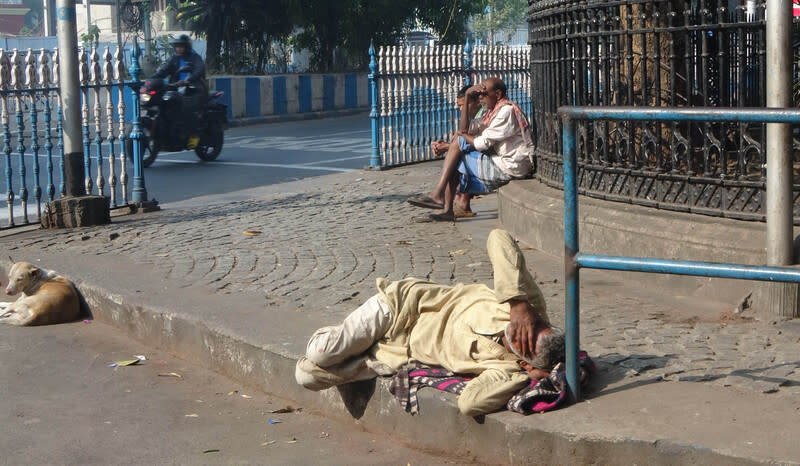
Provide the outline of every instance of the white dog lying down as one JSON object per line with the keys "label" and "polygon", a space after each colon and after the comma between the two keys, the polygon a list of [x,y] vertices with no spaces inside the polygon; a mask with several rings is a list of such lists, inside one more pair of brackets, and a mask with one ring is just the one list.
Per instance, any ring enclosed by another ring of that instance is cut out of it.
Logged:
{"label": "white dog lying down", "polygon": [[27,262],[15,262],[9,273],[9,283],[6,289],[6,295],[23,294],[13,303],[0,302],[0,323],[4,323],[21,326],[41,325],[62,323],[76,320],[80,312],[80,302],[78,294],[73,284],[67,279],[58,275],[52,271],[39,268]]}

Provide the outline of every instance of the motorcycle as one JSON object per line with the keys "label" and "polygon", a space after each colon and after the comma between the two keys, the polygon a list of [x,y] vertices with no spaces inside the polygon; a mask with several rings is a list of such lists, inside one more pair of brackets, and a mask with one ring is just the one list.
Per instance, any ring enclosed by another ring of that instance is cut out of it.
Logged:
{"label": "motorcycle", "polygon": [[[173,152],[193,149],[198,157],[204,161],[212,161],[217,158],[223,147],[225,126],[227,125],[227,106],[220,101],[223,91],[210,91],[206,105],[197,112],[185,112],[183,100],[193,93],[202,91],[192,86],[179,86],[165,82],[162,78],[145,80],[140,90],[139,97],[141,114],[139,121],[141,131],[140,144],[142,149],[143,167],[149,167],[155,161],[159,152],[164,151]],[[129,149],[128,154],[131,161],[133,152]]]}

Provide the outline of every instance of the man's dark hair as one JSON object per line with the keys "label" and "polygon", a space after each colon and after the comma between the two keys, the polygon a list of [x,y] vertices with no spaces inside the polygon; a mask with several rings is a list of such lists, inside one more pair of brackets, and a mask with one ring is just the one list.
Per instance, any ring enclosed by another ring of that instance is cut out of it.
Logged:
{"label": "man's dark hair", "polygon": [[459,90],[456,97],[459,98],[464,98],[466,94],[467,90],[472,86],[466,85],[459,89]]}
{"label": "man's dark hair", "polygon": [[507,92],[507,87],[505,83],[500,79],[499,78],[494,81],[493,86],[494,90],[502,91],[501,92],[504,97],[508,95]]}

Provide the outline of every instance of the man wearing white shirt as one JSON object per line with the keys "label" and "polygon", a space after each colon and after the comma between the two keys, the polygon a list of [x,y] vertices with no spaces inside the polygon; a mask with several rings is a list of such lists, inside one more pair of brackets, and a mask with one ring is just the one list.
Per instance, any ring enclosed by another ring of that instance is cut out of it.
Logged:
{"label": "man wearing white shirt", "polygon": [[[409,202],[414,205],[437,209],[433,214],[423,217],[415,217],[415,221],[454,221],[453,201],[457,192],[473,194],[490,192],[514,179],[526,177],[532,170],[530,156],[532,149],[532,137],[528,120],[520,108],[508,99],[506,85],[498,78],[490,78],[467,90],[467,106],[473,105],[474,97],[478,97],[485,110],[484,114],[479,123],[479,131],[476,137],[468,131],[460,131],[450,144],[446,154],[439,183],[427,196],[410,197]],[[468,107],[462,114],[462,119],[469,118],[469,114],[473,114]],[[469,127],[468,122],[461,122],[460,128]]]}

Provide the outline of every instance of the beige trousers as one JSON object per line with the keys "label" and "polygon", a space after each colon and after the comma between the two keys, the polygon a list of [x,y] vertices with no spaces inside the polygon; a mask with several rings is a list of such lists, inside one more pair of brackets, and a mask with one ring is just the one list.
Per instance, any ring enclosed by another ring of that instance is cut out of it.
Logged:
{"label": "beige trousers", "polygon": [[391,325],[392,319],[391,310],[377,293],[345,318],[341,325],[319,328],[312,336],[307,345],[305,357],[297,361],[295,377],[298,383],[309,389],[318,390],[345,383],[372,378],[378,375],[368,364],[369,357],[365,352],[384,336]]}

